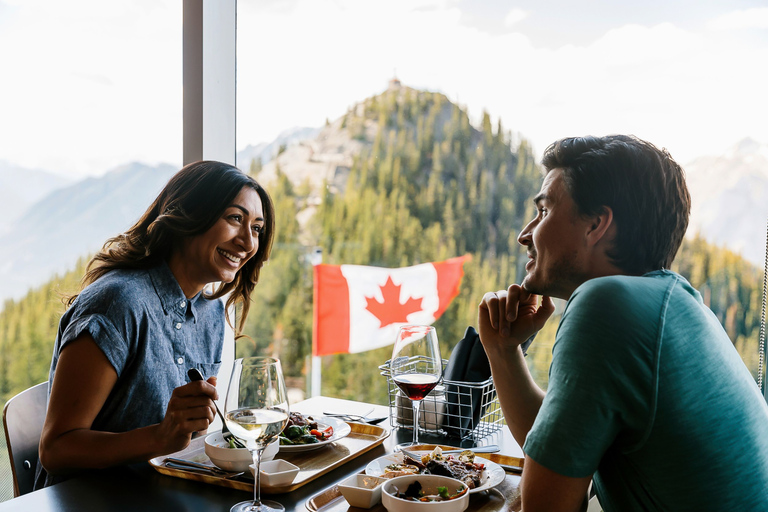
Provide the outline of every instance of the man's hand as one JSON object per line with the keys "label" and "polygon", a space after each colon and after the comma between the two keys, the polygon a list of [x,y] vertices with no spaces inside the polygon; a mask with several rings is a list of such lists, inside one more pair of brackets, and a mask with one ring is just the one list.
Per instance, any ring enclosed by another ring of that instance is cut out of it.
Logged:
{"label": "man's hand", "polygon": [[543,296],[538,306],[538,296],[532,294],[517,284],[513,284],[506,290],[486,293],[479,305],[478,316],[479,332],[481,340],[486,347],[501,344],[518,346],[542,328],[554,311],[554,304],[551,298],[547,296]]}

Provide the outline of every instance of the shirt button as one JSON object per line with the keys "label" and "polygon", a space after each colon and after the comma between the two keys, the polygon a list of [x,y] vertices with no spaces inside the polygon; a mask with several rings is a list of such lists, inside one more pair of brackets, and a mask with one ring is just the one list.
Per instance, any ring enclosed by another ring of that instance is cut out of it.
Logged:
{"label": "shirt button", "polygon": [[184,363],[184,359],[183,357],[179,357],[177,360],[177,362],[180,366],[181,365]]}
{"label": "shirt button", "polygon": [[181,329],[182,325],[183,324],[179,322],[175,324],[175,328],[178,330]]}
{"label": "shirt button", "polygon": [[183,309],[184,308],[186,308],[186,301],[181,301],[179,305],[179,307]]}

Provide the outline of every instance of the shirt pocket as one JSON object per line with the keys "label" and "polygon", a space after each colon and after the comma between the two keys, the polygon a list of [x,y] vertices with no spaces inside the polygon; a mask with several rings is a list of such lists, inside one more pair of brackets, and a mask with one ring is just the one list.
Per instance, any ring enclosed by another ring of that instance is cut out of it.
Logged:
{"label": "shirt pocket", "polygon": [[206,381],[211,376],[217,377],[221,367],[221,362],[217,363],[199,363],[194,366],[200,371]]}

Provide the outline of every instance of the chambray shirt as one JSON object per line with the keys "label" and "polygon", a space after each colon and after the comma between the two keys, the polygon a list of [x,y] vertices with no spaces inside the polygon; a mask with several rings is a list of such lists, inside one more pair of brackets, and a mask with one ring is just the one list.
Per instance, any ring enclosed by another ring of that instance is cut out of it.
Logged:
{"label": "chambray shirt", "polygon": [[221,362],[224,333],[224,306],[221,300],[208,300],[201,293],[188,300],[165,262],[148,269],[124,269],[111,271],[84,289],[60,321],[49,377],[49,390],[52,383],[61,351],[67,344],[86,332],[90,334],[116,371],[118,380],[92,426],[93,430],[122,432],[158,423],[164,418],[167,405],[174,389],[189,382],[187,369],[197,367],[205,378],[217,375]]}
{"label": "chambray shirt", "polygon": [[[92,425],[94,431],[123,432],[158,423],[164,418],[168,402],[174,389],[189,382],[187,370],[195,366],[205,378],[217,375],[221,364],[225,315],[223,302],[217,299],[209,300],[201,293],[188,300],[166,263],[147,269],[123,269],[111,271],[84,289],[60,320],[49,377],[49,394],[62,348],[84,333],[89,333],[117,372],[118,380]],[[62,480],[48,476],[45,486]]]}

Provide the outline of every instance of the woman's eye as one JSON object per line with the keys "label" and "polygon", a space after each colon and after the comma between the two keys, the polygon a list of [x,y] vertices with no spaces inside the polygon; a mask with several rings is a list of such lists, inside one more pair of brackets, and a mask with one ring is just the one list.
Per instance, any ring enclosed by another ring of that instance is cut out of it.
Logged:
{"label": "woman's eye", "polygon": [[539,208],[538,211],[539,211],[539,215],[540,217],[544,217],[548,214],[548,210],[545,208]]}
{"label": "woman's eye", "polygon": [[260,225],[256,225],[252,227],[254,233],[259,234],[262,232],[263,228],[264,227]]}
{"label": "woman's eye", "polygon": [[236,222],[241,222],[242,218],[243,217],[239,214],[233,214],[229,216],[229,220],[230,219]]}

